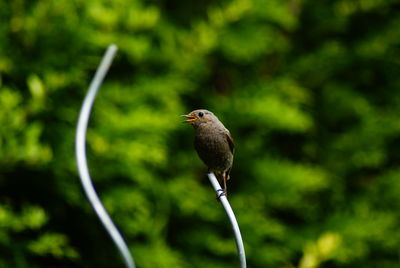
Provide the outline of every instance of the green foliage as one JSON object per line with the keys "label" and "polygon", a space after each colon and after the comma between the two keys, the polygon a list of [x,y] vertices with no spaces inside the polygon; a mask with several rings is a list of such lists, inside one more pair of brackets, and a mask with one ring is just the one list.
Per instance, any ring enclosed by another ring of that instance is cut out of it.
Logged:
{"label": "green foliage", "polygon": [[87,139],[90,170],[100,197],[123,234],[139,267],[234,267],[238,265],[235,246],[227,218],[214,196],[205,174],[206,169],[192,147],[193,129],[181,123],[179,115],[201,107],[213,110],[231,131],[236,143],[236,155],[229,185],[229,198],[239,222],[245,245],[249,267],[396,267],[398,263],[400,208],[399,160],[400,112],[400,15],[397,1],[350,0],[324,1],[233,0],[214,2],[120,0],[56,1],[48,0],[36,1],[0,1],[0,267],[119,267],[123,265],[119,255],[88,204],[80,185],[74,157],[74,137],[78,112],[88,85],[106,47],[112,42],[118,45],[119,51],[95,104]]}

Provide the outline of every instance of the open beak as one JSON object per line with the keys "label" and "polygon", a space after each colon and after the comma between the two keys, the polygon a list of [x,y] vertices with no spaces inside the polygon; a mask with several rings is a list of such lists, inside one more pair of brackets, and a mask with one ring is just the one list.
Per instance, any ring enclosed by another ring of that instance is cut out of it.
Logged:
{"label": "open beak", "polygon": [[181,116],[186,118],[189,120],[185,120],[182,122],[188,123],[192,123],[198,119],[198,118],[192,115],[181,115]]}

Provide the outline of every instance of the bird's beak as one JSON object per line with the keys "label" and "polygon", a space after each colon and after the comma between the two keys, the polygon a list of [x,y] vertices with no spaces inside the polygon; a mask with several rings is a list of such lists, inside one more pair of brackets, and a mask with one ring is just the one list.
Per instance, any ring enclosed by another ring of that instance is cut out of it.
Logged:
{"label": "bird's beak", "polygon": [[188,120],[184,120],[183,122],[188,123],[192,123],[198,119],[198,118],[192,115],[180,115],[183,117],[188,118]]}

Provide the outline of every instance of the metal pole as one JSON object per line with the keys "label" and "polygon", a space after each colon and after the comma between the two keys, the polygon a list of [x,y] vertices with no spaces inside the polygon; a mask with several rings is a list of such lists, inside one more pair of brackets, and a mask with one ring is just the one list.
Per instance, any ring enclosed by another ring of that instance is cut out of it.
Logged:
{"label": "metal pole", "polygon": [[76,157],[81,182],[86,195],[100,220],[111,237],[123,258],[127,268],[135,268],[135,263],[123,238],[113,223],[110,217],[101,202],[92,184],[87,163],[85,143],[86,137],[86,132],[92,106],[98,90],[101,85],[108,70],[116,53],[117,49],[117,45],[110,45],[107,50],[101,62],[91,83],[87,94],[82,105],[78,121],[75,143]]}
{"label": "metal pole", "polygon": [[[219,199],[222,204],[231,223],[232,229],[234,233],[235,237],[236,245],[239,257],[240,265],[241,268],[246,268],[246,260],[244,247],[243,242],[238,223],[231,207],[225,195],[220,195]],[[218,182],[218,181],[215,176],[214,173],[211,172],[207,174],[210,181],[218,196],[219,196],[222,191],[221,187]]]}

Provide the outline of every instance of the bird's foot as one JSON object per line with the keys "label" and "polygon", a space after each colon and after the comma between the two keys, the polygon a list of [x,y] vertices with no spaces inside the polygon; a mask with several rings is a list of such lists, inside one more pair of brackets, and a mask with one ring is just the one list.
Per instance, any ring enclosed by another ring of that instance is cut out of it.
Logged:
{"label": "bird's foot", "polygon": [[223,196],[226,196],[227,194],[225,190],[223,189],[219,189],[215,192],[217,192],[217,196],[216,199],[219,200],[221,200],[219,199]]}

